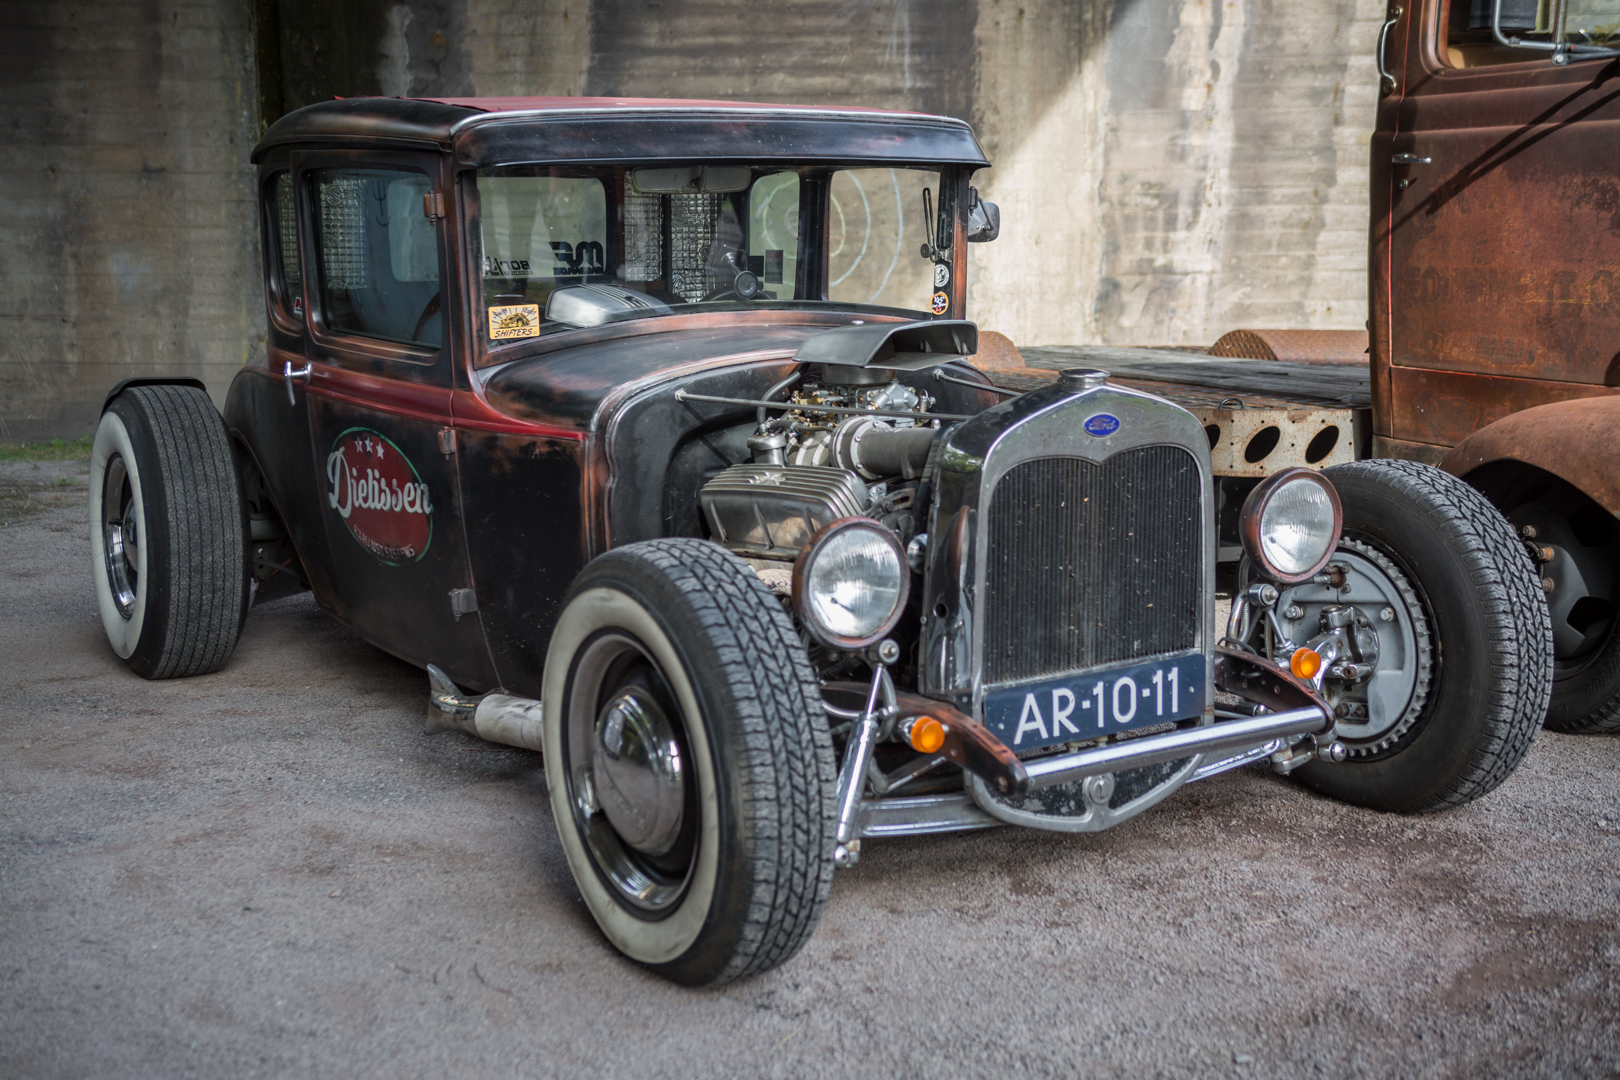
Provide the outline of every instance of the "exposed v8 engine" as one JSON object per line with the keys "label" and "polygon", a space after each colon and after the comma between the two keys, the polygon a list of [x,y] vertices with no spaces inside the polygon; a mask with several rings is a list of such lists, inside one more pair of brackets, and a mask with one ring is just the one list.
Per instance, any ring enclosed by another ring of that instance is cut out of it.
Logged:
{"label": "exposed v8 engine", "polygon": [[724,470],[700,490],[700,502],[714,538],[745,557],[792,561],[818,529],[841,517],[869,516],[888,526],[904,544],[916,533],[915,498],[942,420],[933,414],[934,396],[900,382],[898,373],[937,365],[961,355],[947,323],[927,338],[898,339],[884,327],[853,327],[813,337],[803,350],[825,354],[820,380],[796,387],[781,405],[781,414],[764,419],[748,442],[754,461]]}

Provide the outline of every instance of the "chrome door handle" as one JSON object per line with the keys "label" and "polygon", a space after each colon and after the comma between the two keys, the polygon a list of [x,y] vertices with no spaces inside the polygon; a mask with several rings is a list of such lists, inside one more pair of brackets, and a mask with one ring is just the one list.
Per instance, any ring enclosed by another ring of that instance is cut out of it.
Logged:
{"label": "chrome door handle", "polygon": [[1403,15],[1403,7],[1395,6],[1389,9],[1389,17],[1383,24],[1380,33],[1376,53],[1376,64],[1380,79],[1381,94],[1388,95],[1396,89],[1397,83],[1395,77],[1384,67],[1385,48],[1388,32]]}
{"label": "chrome door handle", "polygon": [[1432,164],[1432,158],[1428,157],[1421,157],[1412,153],[1401,152],[1393,154],[1392,159],[1392,164],[1403,164],[1407,165],[1424,164]]}
{"label": "chrome door handle", "polygon": [[303,381],[307,385],[312,377],[312,363],[307,360],[301,368],[294,368],[292,361],[285,362],[283,375],[290,406],[296,406],[296,398],[293,385],[295,379]]}

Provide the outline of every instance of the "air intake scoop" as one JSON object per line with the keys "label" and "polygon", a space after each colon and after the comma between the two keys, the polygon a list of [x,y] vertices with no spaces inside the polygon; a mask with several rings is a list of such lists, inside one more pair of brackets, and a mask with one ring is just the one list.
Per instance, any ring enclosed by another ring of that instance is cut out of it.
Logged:
{"label": "air intake scoop", "polygon": [[813,335],[802,343],[794,357],[799,363],[816,363],[851,368],[871,368],[916,371],[977,353],[977,328],[974,322],[963,320],[931,320],[905,323],[885,323],[849,326]]}

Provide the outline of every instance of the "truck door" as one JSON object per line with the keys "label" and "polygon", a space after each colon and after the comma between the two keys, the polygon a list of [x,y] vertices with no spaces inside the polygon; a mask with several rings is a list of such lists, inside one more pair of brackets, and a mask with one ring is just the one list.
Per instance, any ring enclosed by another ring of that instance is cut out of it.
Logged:
{"label": "truck door", "polygon": [[464,534],[450,407],[454,381],[447,325],[454,279],[445,252],[442,203],[424,198],[447,192],[436,156],[335,152],[294,155],[294,167],[304,190],[313,249],[310,288],[307,400],[315,486],[320,493],[336,614],[375,644],[416,664],[437,663],[461,683],[492,686],[493,673],[474,602]]}
{"label": "truck door", "polygon": [[[1380,108],[1373,160],[1373,313],[1383,317],[1385,372],[1374,368],[1375,404],[1381,404],[1380,434],[1409,445],[1384,448],[1399,456],[1432,457],[1494,419],[1530,406],[1592,394],[1594,386],[1620,384],[1620,183],[1613,152],[1620,135],[1620,67],[1611,59],[1578,57],[1555,65],[1549,52],[1501,46],[1490,31],[1492,0],[1417,0],[1391,30],[1386,58],[1397,83]],[[1620,0],[1568,0],[1564,40],[1607,40],[1605,27],[1620,28]],[[1549,42],[1535,0],[1502,0],[1504,35]],[[1386,266],[1378,255],[1386,238]]]}

